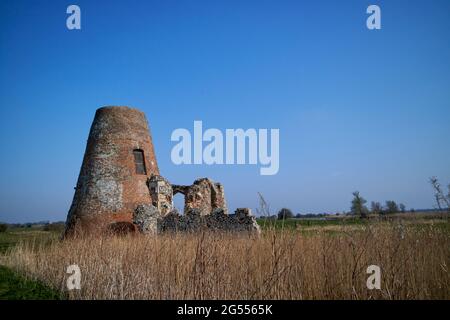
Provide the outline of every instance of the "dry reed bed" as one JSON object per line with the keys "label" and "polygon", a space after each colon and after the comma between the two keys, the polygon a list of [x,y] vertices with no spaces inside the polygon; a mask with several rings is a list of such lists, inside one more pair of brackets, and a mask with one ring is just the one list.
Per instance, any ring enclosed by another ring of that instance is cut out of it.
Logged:
{"label": "dry reed bed", "polygon": [[[450,299],[450,283],[448,271],[450,256],[449,235],[440,229],[429,227],[421,229],[405,227],[401,225],[369,226],[357,232],[350,230],[332,234],[323,232],[306,235],[293,231],[265,230],[260,238],[224,234],[173,235],[156,237],[137,236],[72,239],[43,246],[36,244],[20,244],[2,258],[2,263],[33,278],[39,279],[64,292],[72,299],[432,299]],[[366,269],[371,264],[380,265],[382,272],[382,290],[368,290],[366,286]],[[68,276],[65,269],[72,264],[78,264],[82,273],[80,290],[67,292],[66,283]]]}

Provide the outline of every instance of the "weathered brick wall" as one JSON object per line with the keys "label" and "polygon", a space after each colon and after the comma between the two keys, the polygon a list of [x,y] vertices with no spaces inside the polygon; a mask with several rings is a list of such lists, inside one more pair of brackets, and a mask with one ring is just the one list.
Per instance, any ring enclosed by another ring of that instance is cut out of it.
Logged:
{"label": "weathered brick wall", "polygon": [[[138,204],[151,204],[151,200],[146,183],[148,178],[152,174],[159,174],[156,158],[147,120],[144,113],[138,110],[125,107],[105,107],[97,110],[88,138],[87,145],[72,204],[68,214],[66,231],[70,232],[78,224],[87,226],[120,221],[131,222],[134,210]],[[138,149],[143,150],[146,174],[137,174],[136,171],[133,150]]]}

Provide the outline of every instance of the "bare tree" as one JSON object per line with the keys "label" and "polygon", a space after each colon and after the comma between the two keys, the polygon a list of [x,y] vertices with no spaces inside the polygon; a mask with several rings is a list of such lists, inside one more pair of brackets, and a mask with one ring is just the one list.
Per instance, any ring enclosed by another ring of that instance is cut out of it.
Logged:
{"label": "bare tree", "polygon": [[400,203],[399,206],[400,211],[403,213],[406,211],[406,206],[402,203]]}
{"label": "bare tree", "polygon": [[268,205],[263,196],[260,192],[258,192],[259,202],[260,207],[256,209],[256,211],[259,216],[263,216],[267,218],[271,217],[270,216],[270,210]]}
{"label": "bare tree", "polygon": [[372,201],[371,204],[371,212],[374,214],[381,214],[383,210],[382,209],[382,204],[381,206],[380,202],[376,202]]}
{"label": "bare tree", "polygon": [[446,194],[445,195],[440,184],[437,178],[438,177],[432,176],[429,181],[433,188],[435,192],[434,196],[438,207],[440,211],[443,211],[442,204],[446,207],[448,212],[450,212],[450,184],[446,187],[448,187],[448,193]]}

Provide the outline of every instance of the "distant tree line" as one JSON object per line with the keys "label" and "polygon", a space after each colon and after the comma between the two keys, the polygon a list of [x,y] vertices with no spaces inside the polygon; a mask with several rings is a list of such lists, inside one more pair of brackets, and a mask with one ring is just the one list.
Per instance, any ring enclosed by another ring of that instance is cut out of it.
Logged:
{"label": "distant tree line", "polygon": [[[351,204],[351,213],[362,218],[366,218],[369,213],[379,215],[391,214],[398,213],[402,213],[406,212],[406,206],[402,203],[397,204],[394,200],[387,200],[383,207],[380,202],[371,201],[370,210],[365,206],[367,202],[360,194],[357,190],[353,194],[353,198]],[[443,211],[445,210],[450,213],[450,184],[446,186],[448,190],[446,195],[438,180],[436,177],[431,177],[429,181],[434,191],[434,197],[439,211]],[[414,212],[414,209],[410,209],[410,212]]]}
{"label": "distant tree line", "polygon": [[0,232],[4,232],[8,229],[19,229],[24,228],[22,229],[35,228],[42,228],[43,231],[58,231],[63,230],[65,226],[65,222],[59,221],[61,222],[57,222],[39,221],[41,222],[27,223],[14,223],[10,224],[4,223],[0,223]]}
{"label": "distant tree line", "polygon": [[385,201],[384,207],[380,202],[372,201],[370,207],[370,209],[366,207],[367,200],[362,197],[358,191],[353,192],[353,198],[351,204],[351,209],[350,211],[352,215],[358,216],[362,218],[367,218],[369,214],[381,215],[398,213],[402,213],[406,212],[406,206],[402,203],[398,204],[393,200],[389,200]]}
{"label": "distant tree line", "polygon": [[[280,210],[279,210],[277,214],[275,215],[270,215],[268,216],[262,215],[258,218],[261,219],[278,220],[291,219],[312,218],[321,218],[329,216],[331,214],[325,213],[316,213],[318,214],[310,213],[304,214],[298,213],[294,215],[294,214],[291,209],[284,208]],[[337,215],[339,215],[338,212]]]}

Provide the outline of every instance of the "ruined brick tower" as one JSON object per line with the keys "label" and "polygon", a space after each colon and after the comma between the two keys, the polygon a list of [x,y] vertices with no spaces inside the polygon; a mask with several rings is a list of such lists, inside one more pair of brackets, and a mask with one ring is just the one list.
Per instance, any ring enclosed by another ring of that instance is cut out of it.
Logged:
{"label": "ruined brick tower", "polygon": [[147,185],[147,179],[152,175],[160,175],[156,159],[151,135],[145,114],[139,110],[126,107],[104,107],[97,110],[90,131],[86,149],[73,200],[68,214],[66,226],[66,234],[76,230],[79,225],[84,229],[90,229],[94,227],[102,227],[116,223],[131,223],[134,210],[138,204],[152,204]]}

